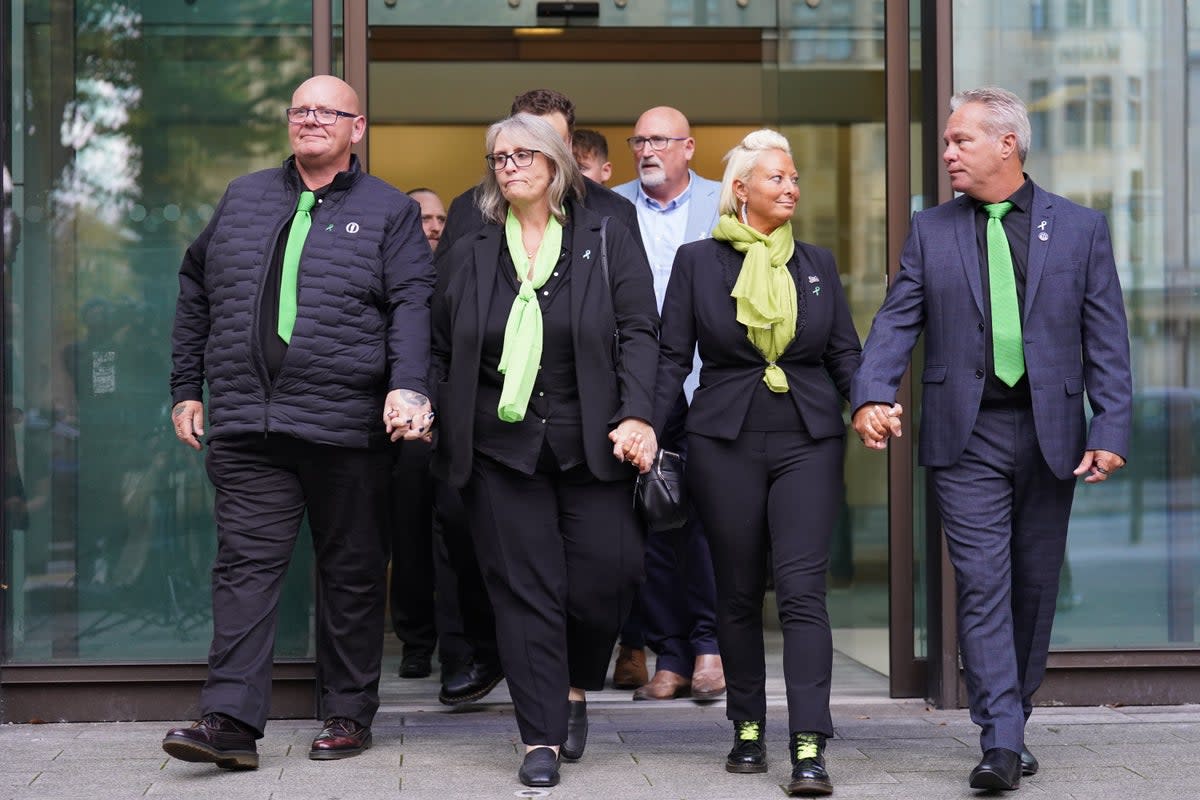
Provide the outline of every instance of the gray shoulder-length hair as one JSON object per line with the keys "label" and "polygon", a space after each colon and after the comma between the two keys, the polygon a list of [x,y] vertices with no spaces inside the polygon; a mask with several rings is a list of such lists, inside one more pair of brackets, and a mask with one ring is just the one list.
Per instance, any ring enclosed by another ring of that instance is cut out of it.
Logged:
{"label": "gray shoulder-length hair", "polygon": [[[547,191],[551,212],[561,223],[566,219],[565,202],[569,194],[577,198],[583,193],[583,179],[571,151],[553,127],[543,118],[527,113],[518,113],[493,124],[486,133],[486,153],[492,153],[499,135],[503,134],[519,148],[539,151],[552,165],[553,176]],[[509,204],[502,194],[496,172],[489,167],[480,186],[477,202],[483,217],[488,222],[503,223],[507,215]]]}
{"label": "gray shoulder-length hair", "polygon": [[953,95],[950,101],[950,112],[954,113],[962,106],[969,103],[977,103],[983,105],[988,113],[982,124],[986,133],[998,139],[1011,130],[1016,135],[1017,153],[1022,165],[1026,161],[1031,143],[1031,127],[1026,106],[1018,96],[1007,90],[996,87],[984,87],[961,91]]}
{"label": "gray shoulder-length hair", "polygon": [[721,191],[719,203],[719,213],[738,215],[738,201],[733,188],[734,180],[748,181],[760,156],[764,153],[773,150],[781,150],[791,157],[790,143],[780,132],[769,129],[761,129],[752,132],[726,154],[724,158],[726,166],[721,185]]}

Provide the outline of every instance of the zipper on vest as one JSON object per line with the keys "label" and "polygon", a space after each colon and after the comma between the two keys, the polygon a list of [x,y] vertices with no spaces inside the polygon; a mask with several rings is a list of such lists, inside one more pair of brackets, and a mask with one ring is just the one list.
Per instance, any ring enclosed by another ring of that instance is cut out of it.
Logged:
{"label": "zipper on vest", "polygon": [[[280,243],[282,230],[290,217],[285,215],[275,228],[273,234],[274,244],[269,253],[269,261],[265,263],[260,279],[258,290],[259,295],[251,325],[251,345],[252,361],[264,391],[264,407],[263,411],[264,431],[264,439],[268,437],[270,432],[269,414],[273,387],[262,350],[262,345],[259,328],[264,303],[269,301],[266,284],[271,272]],[[293,198],[293,206],[298,200],[298,193]],[[272,335],[269,330],[265,335]]]}

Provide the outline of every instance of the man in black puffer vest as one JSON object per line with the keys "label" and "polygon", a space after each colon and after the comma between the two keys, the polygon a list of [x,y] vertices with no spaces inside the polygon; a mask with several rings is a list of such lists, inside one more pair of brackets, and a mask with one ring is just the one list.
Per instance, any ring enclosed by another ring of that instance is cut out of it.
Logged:
{"label": "man in black puffer vest", "polygon": [[324,728],[313,741],[309,757],[320,760],[358,755],[371,745],[370,726],[378,706],[388,549],[390,441],[425,437],[433,421],[425,384],[429,357],[429,300],[435,279],[416,201],[363,171],[350,149],[366,132],[358,98],[351,86],[332,76],[318,76],[300,84],[286,113],[293,156],[277,167],[233,180],[208,224],[184,255],[173,335],[172,418],[177,439],[199,451],[205,431],[203,385],[208,384],[207,471],[214,485],[218,551],[212,574],[213,637],[198,723],[169,731],[162,746],[172,757],[247,770],[258,767],[257,742],[268,718],[276,613],[282,583],[305,512],[309,518],[319,575],[317,654]]}

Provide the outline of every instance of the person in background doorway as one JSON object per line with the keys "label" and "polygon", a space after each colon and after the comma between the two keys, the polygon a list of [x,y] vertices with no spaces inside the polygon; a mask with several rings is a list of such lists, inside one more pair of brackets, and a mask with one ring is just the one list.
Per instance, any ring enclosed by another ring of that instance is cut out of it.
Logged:
{"label": "person in background doorway", "polygon": [[591,129],[576,128],[572,137],[572,146],[573,154],[581,172],[584,176],[598,184],[606,184],[611,177],[612,171],[607,141],[603,134]]}
{"label": "person in background doorway", "polygon": [[830,539],[841,507],[845,427],[841,411],[860,358],[860,345],[831,252],[793,238],[791,222],[799,196],[798,178],[786,138],[772,129],[752,132],[728,153],[720,200],[721,216],[711,238],[679,247],[664,301],[660,360],[655,402],[655,428],[661,432],[674,411],[698,346],[703,367],[687,416],[689,491],[711,548],[717,588],[717,629],[728,690],[726,712],[734,727],[734,744],[724,764],[734,774],[767,771],[765,667],[762,612],[766,577],[764,563],[772,570],[784,646],[783,662],[789,721],[790,795],[825,795],[833,792],[824,757],[826,739],[834,734],[829,708],[833,645],[825,600]]}
{"label": "person in background doorway", "polygon": [[[644,671],[645,657],[640,645],[644,642],[657,654],[654,676],[647,684],[635,687],[634,700],[665,700],[688,695],[697,700],[712,700],[724,693],[726,687],[716,629],[716,592],[710,551],[695,513],[681,530],[648,535],[645,567],[646,580],[639,592],[639,600],[623,630],[612,682],[623,689],[633,684],[639,664]],[[638,118],[629,142],[638,178],[613,189],[631,201],[637,210],[639,226],[654,277],[656,297],[661,307],[679,246],[710,237],[718,219],[720,183],[699,176],[689,167],[696,147],[686,115],[674,108],[662,106],[649,109]],[[661,437],[662,447],[687,456],[686,411],[698,378],[695,373],[686,381]]]}
{"label": "person in background doorway", "polygon": [[[895,279],[874,321],[852,389],[853,426],[867,446],[879,449],[902,432],[896,394],[913,347],[924,332],[923,413],[918,451],[937,502],[949,557],[955,569],[959,643],[972,718],[980,727],[983,756],[968,778],[973,789],[1010,790],[1039,768],[1023,737],[1034,694],[1044,676],[1076,478],[1101,483],[1125,464],[1130,437],[1132,394],[1127,322],[1106,217],[1042,189],[1022,170],[1032,141],[1026,105],[1009,90],[986,88],[961,92],[952,97],[942,158],[957,198],[914,215]],[[1093,414],[1089,426],[1084,411],[1085,392]]]}
{"label": "person in background doorway", "polygon": [[408,195],[418,202],[421,208],[421,221],[423,230],[432,250],[436,251],[439,240],[446,223],[447,215],[443,204],[438,194],[431,189],[421,187],[408,190]]}

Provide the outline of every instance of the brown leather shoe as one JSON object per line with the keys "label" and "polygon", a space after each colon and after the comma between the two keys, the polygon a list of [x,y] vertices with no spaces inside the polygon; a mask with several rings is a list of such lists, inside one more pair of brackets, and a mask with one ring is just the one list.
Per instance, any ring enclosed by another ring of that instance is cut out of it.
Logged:
{"label": "brown leather shoe", "polygon": [[726,689],[722,660],[719,654],[698,655],[695,660],[694,669],[692,677],[692,697],[696,700],[713,700],[724,694]]}
{"label": "brown leather shoe", "polygon": [[327,720],[323,729],[313,740],[309,755],[311,760],[333,760],[359,755],[372,745],[371,729],[347,718],[334,717]]}
{"label": "brown leather shoe", "polygon": [[691,680],[675,672],[660,669],[656,671],[652,679],[646,684],[635,690],[633,694],[633,700],[667,700],[682,697],[687,697],[691,691]]}
{"label": "brown leather shoe", "polygon": [[247,726],[223,714],[209,713],[189,727],[170,729],[164,738],[161,746],[168,754],[183,761],[205,763],[214,763],[220,768],[232,770],[248,770],[257,769],[259,762],[256,746],[256,733]]}
{"label": "brown leather shoe", "polygon": [[648,675],[644,648],[633,648],[622,645],[619,649],[613,672],[612,683],[613,687],[619,689],[636,689],[648,683]]}

